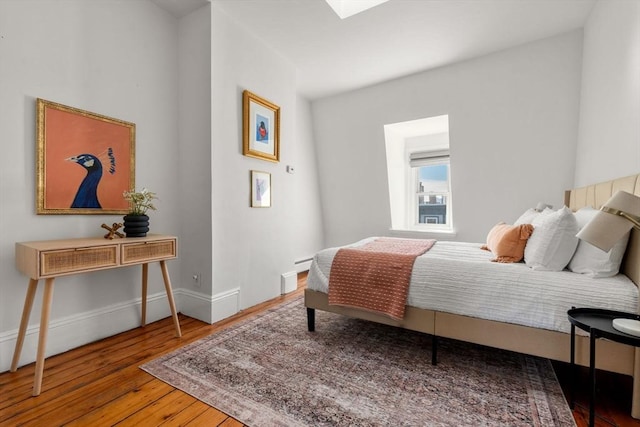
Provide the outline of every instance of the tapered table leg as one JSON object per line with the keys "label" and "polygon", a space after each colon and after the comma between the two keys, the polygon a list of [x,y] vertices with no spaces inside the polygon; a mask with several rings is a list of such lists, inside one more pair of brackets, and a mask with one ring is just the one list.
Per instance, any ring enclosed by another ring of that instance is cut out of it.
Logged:
{"label": "tapered table leg", "polygon": [[170,279],[165,260],[161,260],[160,264],[163,276],[166,292],[170,307],[172,315],[177,337],[181,337],[181,332],[178,318],[172,291]]}
{"label": "tapered table leg", "polygon": [[141,326],[145,327],[146,323],[146,318],[147,298],[148,268],[148,264],[142,264],[142,290],[141,313]]}
{"label": "tapered table leg", "polygon": [[13,357],[10,369],[11,373],[17,370],[21,353],[23,346],[29,319],[33,303],[37,288],[38,280],[34,279],[30,279],[25,300],[23,311]]}
{"label": "tapered table leg", "polygon": [[36,360],[34,386],[32,395],[36,396],[40,395],[42,382],[46,349],[47,334],[53,293],[54,278],[47,278],[45,281],[45,286],[42,306],[37,354]]}

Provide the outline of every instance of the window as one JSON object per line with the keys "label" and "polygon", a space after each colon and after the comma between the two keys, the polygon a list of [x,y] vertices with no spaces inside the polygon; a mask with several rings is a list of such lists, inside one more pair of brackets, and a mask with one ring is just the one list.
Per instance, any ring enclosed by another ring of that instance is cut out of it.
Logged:
{"label": "window", "polygon": [[451,181],[448,123],[447,115],[386,125],[385,131],[389,192],[391,208],[392,229],[403,230],[414,230],[440,232],[453,232]]}
{"label": "window", "polygon": [[440,227],[427,227],[433,229],[437,228],[450,229],[449,225],[451,221],[449,217],[450,209],[447,209],[450,200],[449,171],[449,154],[447,149],[438,151],[416,152],[411,153],[409,159],[409,165],[411,169],[411,184],[408,189],[412,194],[412,204],[409,215],[409,223],[419,228],[423,225],[437,225]]}

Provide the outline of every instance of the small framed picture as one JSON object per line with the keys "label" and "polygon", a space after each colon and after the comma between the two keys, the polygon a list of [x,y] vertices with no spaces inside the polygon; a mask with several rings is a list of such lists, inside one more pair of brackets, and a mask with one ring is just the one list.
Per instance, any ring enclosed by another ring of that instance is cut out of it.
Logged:
{"label": "small framed picture", "polygon": [[271,207],[271,174],[266,172],[251,170],[251,207]]}
{"label": "small framed picture", "polygon": [[280,115],[280,108],[276,105],[246,90],[243,93],[243,155],[270,161],[275,162],[279,161],[280,148],[279,139]]}

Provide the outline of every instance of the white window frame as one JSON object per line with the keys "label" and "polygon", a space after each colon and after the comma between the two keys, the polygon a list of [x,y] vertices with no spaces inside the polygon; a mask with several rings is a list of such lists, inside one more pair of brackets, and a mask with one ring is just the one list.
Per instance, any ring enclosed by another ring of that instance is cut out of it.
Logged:
{"label": "white window frame", "polygon": [[[453,230],[452,219],[451,172],[451,165],[448,150],[438,150],[431,152],[415,152],[409,153],[406,165],[407,173],[406,172],[407,180],[405,187],[408,190],[407,199],[409,206],[407,213],[407,224],[409,229],[423,231],[451,232]],[[420,180],[418,171],[421,166],[429,166],[442,165],[447,164],[448,177],[447,175],[448,192],[433,192],[429,191],[423,192],[419,191]],[[426,223],[420,223],[419,204],[419,197],[429,195],[441,195],[446,197],[446,216],[445,223],[432,224]],[[419,157],[418,161],[414,160]]]}
{"label": "white window frame", "polygon": [[418,200],[416,196],[417,171],[409,165],[412,153],[419,153],[449,150],[449,114],[442,115],[384,125],[386,158],[387,162],[387,179],[389,191],[390,223],[390,231],[456,235],[453,220],[453,209],[451,193],[451,162],[449,162],[449,191],[447,203],[447,215],[446,224],[419,224],[419,217]]}

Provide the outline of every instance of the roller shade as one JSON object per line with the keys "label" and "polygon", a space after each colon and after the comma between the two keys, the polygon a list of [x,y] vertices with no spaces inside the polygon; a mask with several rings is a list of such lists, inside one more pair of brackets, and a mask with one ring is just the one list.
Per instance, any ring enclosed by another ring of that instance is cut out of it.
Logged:
{"label": "roller shade", "polygon": [[409,162],[411,167],[419,167],[437,164],[448,160],[450,155],[449,153],[449,149],[438,150],[426,151],[410,153],[410,157]]}

